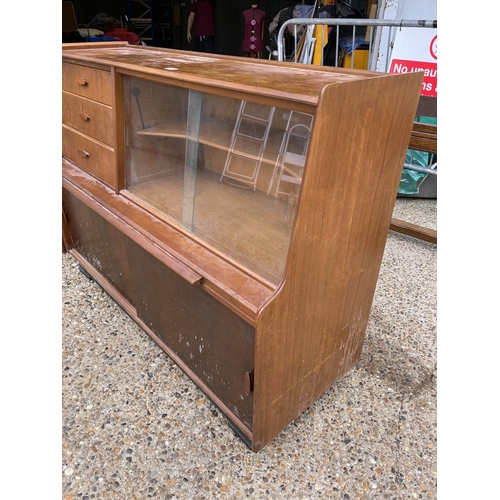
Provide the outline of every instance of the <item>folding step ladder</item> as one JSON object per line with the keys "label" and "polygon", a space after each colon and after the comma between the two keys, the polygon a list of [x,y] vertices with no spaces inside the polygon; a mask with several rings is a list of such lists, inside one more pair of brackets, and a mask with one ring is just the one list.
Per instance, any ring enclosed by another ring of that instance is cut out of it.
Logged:
{"label": "folding step ladder", "polygon": [[[230,145],[224,168],[219,181],[225,180],[228,184],[247,189],[251,188],[255,191],[258,177],[267,142],[275,111],[275,107],[262,106],[242,100],[233,131]],[[231,182],[226,179],[232,179],[238,183]]]}
{"label": "folding step ladder", "polygon": [[268,187],[267,196],[272,192],[274,197],[281,195],[288,196],[289,206],[295,205],[297,200],[297,194],[292,190],[288,189],[284,189],[284,184],[300,186],[302,179],[305,162],[313,120],[313,115],[295,111],[291,111],[287,123],[274,170]]}

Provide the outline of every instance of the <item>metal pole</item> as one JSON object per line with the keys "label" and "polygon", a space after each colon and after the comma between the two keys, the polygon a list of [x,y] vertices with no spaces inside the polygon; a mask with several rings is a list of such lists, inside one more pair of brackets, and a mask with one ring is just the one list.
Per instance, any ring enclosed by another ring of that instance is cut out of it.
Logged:
{"label": "metal pole", "polygon": [[278,47],[278,61],[284,61],[283,54],[283,46],[282,41],[285,29],[291,24],[298,25],[316,25],[341,26],[355,26],[378,27],[397,27],[401,28],[405,27],[416,28],[437,28],[437,20],[390,20],[374,19],[370,20],[366,19],[348,19],[326,18],[293,18],[284,22],[279,31],[277,43]]}

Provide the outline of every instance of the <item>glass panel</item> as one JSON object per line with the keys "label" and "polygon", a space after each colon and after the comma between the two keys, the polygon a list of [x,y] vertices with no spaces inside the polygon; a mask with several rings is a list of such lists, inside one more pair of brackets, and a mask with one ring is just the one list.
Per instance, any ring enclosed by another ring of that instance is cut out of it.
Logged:
{"label": "glass panel", "polygon": [[195,91],[189,91],[187,117],[185,163],[184,167],[183,210],[182,223],[188,229],[193,230],[194,224],[194,206],[195,200],[198,157],[199,136],[202,93]]}
{"label": "glass panel", "polygon": [[283,275],[313,119],[312,115],[151,82],[126,76],[124,80],[125,100],[125,169],[127,190],[167,217],[172,219],[217,250],[263,277],[277,284]]}

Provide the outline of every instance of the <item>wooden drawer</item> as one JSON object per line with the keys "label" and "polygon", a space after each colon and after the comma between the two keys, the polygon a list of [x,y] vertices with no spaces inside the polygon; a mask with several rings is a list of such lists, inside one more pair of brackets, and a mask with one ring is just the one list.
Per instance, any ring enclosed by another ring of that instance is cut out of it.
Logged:
{"label": "wooden drawer", "polygon": [[97,177],[114,188],[115,180],[114,155],[114,149],[102,143],[96,141],[64,125],[62,127],[62,155],[72,161],[91,174]]}
{"label": "wooden drawer", "polygon": [[96,69],[69,63],[62,63],[62,86],[63,90],[109,105],[113,105],[113,94],[111,72]]}
{"label": "wooden drawer", "polygon": [[62,100],[62,119],[63,123],[113,147],[115,142],[114,135],[113,109],[109,106],[63,91]]}

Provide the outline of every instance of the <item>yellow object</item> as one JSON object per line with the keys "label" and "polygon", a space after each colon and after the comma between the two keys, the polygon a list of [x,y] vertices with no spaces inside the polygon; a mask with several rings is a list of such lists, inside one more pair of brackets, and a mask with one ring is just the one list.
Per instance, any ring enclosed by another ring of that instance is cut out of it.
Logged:
{"label": "yellow object", "polygon": [[[363,49],[356,49],[354,52],[354,64],[352,67],[356,69],[368,69],[369,50]],[[351,68],[352,55],[345,55],[343,62],[343,68]]]}
{"label": "yellow object", "polygon": [[317,65],[322,65],[322,61],[323,49],[328,41],[328,26],[324,25],[316,25],[314,31],[314,35],[313,35],[316,40],[313,53],[312,64]]}

